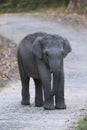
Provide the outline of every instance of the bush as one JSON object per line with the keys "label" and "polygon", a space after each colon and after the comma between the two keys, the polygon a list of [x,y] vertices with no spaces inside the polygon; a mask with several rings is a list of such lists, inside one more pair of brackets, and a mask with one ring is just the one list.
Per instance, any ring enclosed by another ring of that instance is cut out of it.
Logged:
{"label": "bush", "polygon": [[86,6],[83,8],[83,12],[86,13],[87,13],[87,6]]}
{"label": "bush", "polygon": [[78,128],[77,126],[76,130],[87,130],[87,115],[85,118],[78,123]]}
{"label": "bush", "polygon": [[21,10],[26,11],[26,8],[28,10],[32,10],[40,8],[42,8],[47,7],[45,8],[53,7],[57,7],[61,5],[66,6],[68,4],[69,0],[60,0],[62,1],[58,0],[42,0],[44,1],[40,0],[18,0],[20,1],[16,0],[5,0],[2,2],[1,0],[0,4],[1,2],[0,7],[1,12],[7,12],[11,10],[11,11],[15,11],[16,13],[17,10]]}

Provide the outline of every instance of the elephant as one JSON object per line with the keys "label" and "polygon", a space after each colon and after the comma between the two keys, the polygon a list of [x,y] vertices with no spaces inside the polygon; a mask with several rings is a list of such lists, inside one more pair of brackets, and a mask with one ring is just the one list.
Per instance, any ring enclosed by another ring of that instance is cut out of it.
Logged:
{"label": "elephant", "polygon": [[[33,78],[35,85],[35,105],[36,107],[40,107],[43,106],[43,108],[47,110],[60,109],[66,109],[66,107],[64,95],[64,65],[63,60],[71,50],[71,46],[68,40],[56,34],[55,35],[46,33],[44,32],[35,32],[35,33],[25,36],[21,42],[20,42],[17,53],[17,59],[18,63],[19,71],[22,87],[22,99],[21,104],[24,105],[30,105],[30,99],[29,84],[30,78]],[[53,85],[51,84],[52,80],[51,75],[53,75]]]}

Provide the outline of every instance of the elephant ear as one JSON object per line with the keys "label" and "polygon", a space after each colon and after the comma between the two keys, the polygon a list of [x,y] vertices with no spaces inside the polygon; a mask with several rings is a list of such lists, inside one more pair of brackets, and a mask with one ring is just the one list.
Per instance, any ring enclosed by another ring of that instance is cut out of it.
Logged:
{"label": "elephant ear", "polygon": [[66,57],[69,52],[71,52],[71,46],[68,40],[66,39],[64,39],[63,45],[64,51],[64,55],[63,53],[64,59]]}
{"label": "elephant ear", "polygon": [[33,45],[33,50],[32,50],[34,55],[38,57],[40,60],[42,58],[42,54],[41,43],[42,37],[37,37],[34,42]]}

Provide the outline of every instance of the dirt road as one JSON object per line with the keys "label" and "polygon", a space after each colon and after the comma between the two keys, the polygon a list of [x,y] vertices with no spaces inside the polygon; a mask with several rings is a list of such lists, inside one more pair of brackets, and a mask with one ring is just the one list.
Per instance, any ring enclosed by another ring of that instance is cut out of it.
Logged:
{"label": "dirt road", "polygon": [[59,18],[53,19],[50,16],[49,18],[40,16],[33,15],[22,15],[18,16],[0,16],[0,33],[7,37],[11,39],[18,44],[20,41],[26,34],[31,33],[38,31],[48,32],[49,33],[62,35],[63,37],[67,37],[71,44],[72,48],[72,53],[68,55],[68,56],[65,60],[65,96],[66,100],[67,108],[66,110],[59,110],[47,111],[42,109],[44,108],[38,108],[34,107],[34,85],[32,79],[31,82],[30,86],[31,96],[31,105],[26,107],[25,106],[21,106],[20,102],[21,98],[21,86],[20,81],[9,84],[7,88],[1,91],[0,92],[0,130],[39,130],[54,130],[52,129],[59,130],[68,130],[72,127],[73,123],[77,122],[82,115],[87,114],[87,27],[77,22],[71,23],[71,24],[63,21]]}

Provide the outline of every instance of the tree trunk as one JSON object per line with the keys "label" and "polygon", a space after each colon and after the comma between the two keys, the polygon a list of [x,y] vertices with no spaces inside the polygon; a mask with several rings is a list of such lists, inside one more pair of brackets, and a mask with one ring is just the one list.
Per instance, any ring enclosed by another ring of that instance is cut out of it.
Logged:
{"label": "tree trunk", "polygon": [[87,6],[87,0],[70,0],[68,7],[68,10],[76,10],[74,9],[79,10],[84,7]]}

